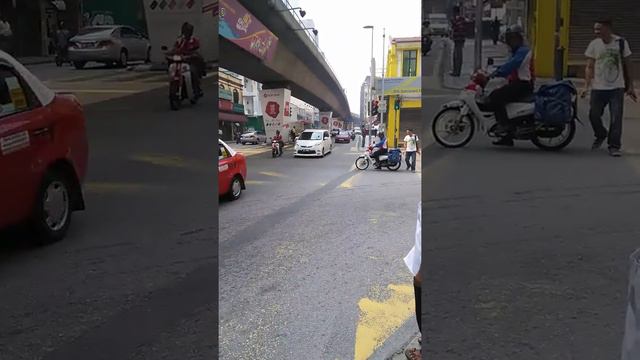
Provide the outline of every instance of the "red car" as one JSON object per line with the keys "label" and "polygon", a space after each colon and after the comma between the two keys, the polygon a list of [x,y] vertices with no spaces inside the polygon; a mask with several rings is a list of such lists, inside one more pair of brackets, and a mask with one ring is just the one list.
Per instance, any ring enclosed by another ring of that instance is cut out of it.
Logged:
{"label": "red car", "polygon": [[351,136],[349,132],[347,131],[341,131],[336,135],[335,140],[335,142],[338,143],[350,143],[351,141]]}
{"label": "red car", "polygon": [[219,184],[219,196],[226,196],[233,200],[240,198],[242,191],[246,189],[245,183],[247,171],[245,158],[242,154],[235,151],[220,139],[219,141],[219,176],[218,180]]}
{"label": "red car", "polygon": [[70,224],[72,211],[85,209],[82,185],[87,170],[88,154],[88,144],[85,125],[85,119],[81,105],[73,95],[56,94],[50,90],[23,66],[6,53],[0,52],[0,197],[2,203],[0,207],[0,228],[16,225],[27,224],[34,233],[36,242],[42,244],[54,242],[63,238]]}

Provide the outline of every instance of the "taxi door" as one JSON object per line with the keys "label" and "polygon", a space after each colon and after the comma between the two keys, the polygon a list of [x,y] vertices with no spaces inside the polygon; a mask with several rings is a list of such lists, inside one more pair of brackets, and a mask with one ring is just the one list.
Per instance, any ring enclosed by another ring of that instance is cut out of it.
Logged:
{"label": "taxi door", "polygon": [[50,119],[47,115],[47,109],[41,106],[32,91],[14,70],[4,65],[0,65],[0,226],[10,225],[23,220],[30,215],[45,167],[42,160],[39,156],[52,143]]}
{"label": "taxi door", "polygon": [[219,143],[219,162],[218,166],[219,170],[219,176],[218,180],[219,186],[219,195],[227,194],[230,190],[231,181],[232,181],[234,174],[233,170],[235,166],[234,165],[233,158],[229,152],[223,144]]}

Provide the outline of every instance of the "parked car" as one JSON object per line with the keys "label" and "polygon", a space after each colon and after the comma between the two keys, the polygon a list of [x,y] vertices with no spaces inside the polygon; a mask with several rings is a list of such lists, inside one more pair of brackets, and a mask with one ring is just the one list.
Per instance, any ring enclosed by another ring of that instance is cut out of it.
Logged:
{"label": "parked car", "polygon": [[247,174],[246,159],[242,154],[235,151],[222,140],[218,140],[219,146],[219,161],[218,165],[219,175],[218,179],[219,185],[219,197],[225,196],[232,200],[236,200],[240,198],[242,191],[246,189],[245,183]]}
{"label": "parked car", "polygon": [[437,36],[445,36],[449,35],[450,31],[450,26],[448,18],[446,14],[434,14],[429,14],[428,19],[429,25],[428,32],[430,35]]}
{"label": "parked car", "polygon": [[318,156],[323,157],[333,149],[333,142],[330,134],[328,130],[318,129],[309,129],[302,132],[296,142],[294,149],[294,157],[303,156]]}
{"label": "parked car", "polygon": [[240,141],[242,145],[244,145],[248,143],[255,144],[266,143],[267,139],[266,133],[262,131],[250,131],[252,132],[248,132],[241,135],[241,139]]}
{"label": "parked car", "polygon": [[351,141],[351,136],[349,132],[347,131],[340,131],[337,136],[336,134],[335,141],[337,143],[350,143]]}
{"label": "parked car", "polygon": [[84,210],[85,206],[82,185],[87,171],[88,155],[88,144],[84,114],[81,105],[73,95],[54,93],[11,56],[0,50],[0,219],[0,229],[15,225],[25,225],[34,235],[33,240],[39,244],[47,244],[63,239],[70,225],[73,211]]}
{"label": "parked car", "polygon": [[84,28],[80,30],[79,34],[70,39],[69,52],[69,58],[77,69],[82,69],[88,61],[93,61],[110,65],[115,64],[124,67],[128,66],[129,61],[150,61],[151,44],[147,36],[128,26],[112,25],[106,26],[93,26]]}

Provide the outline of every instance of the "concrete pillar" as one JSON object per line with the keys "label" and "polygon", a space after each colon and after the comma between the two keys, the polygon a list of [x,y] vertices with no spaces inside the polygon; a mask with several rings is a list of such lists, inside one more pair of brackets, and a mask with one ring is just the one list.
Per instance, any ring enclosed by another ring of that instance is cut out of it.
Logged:
{"label": "concrete pillar", "polygon": [[270,143],[275,134],[278,129],[284,138],[286,138],[291,122],[291,115],[290,104],[291,92],[289,89],[283,88],[272,89],[263,87],[259,94],[261,104],[264,123],[267,140]]}

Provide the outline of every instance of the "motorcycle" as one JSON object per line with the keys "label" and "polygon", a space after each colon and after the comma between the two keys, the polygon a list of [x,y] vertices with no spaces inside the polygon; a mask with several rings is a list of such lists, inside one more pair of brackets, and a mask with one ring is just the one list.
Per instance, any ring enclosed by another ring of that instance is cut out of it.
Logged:
{"label": "motorcycle", "polygon": [[[435,117],[432,123],[432,132],[435,139],[441,146],[448,148],[461,148],[471,141],[477,128],[491,138],[497,138],[509,135],[515,140],[523,140],[530,141],[539,148],[545,150],[560,150],[569,145],[575,136],[577,116],[577,90],[572,97],[572,114],[570,119],[563,123],[551,124],[535,118],[535,97],[522,98],[519,102],[507,104],[506,109],[511,127],[507,132],[499,131],[494,112],[490,110],[488,102],[488,94],[505,84],[506,80],[498,78],[489,79],[489,73],[479,69],[472,76],[471,82],[462,92],[459,98],[443,105],[441,110]],[[494,65],[491,58],[488,65]],[[575,86],[571,85],[575,91]]]}
{"label": "motorcycle", "polygon": [[[166,58],[169,64],[169,96],[170,106],[172,110],[179,110],[184,100],[189,99],[191,104],[195,105],[200,97],[193,90],[193,84],[191,72],[191,67],[189,63],[190,55],[168,54],[167,53]],[[163,45],[162,50],[166,51],[167,47]]]}
{"label": "motorcycle", "polygon": [[276,141],[277,140],[272,140],[272,156],[273,158],[277,157],[282,156],[283,151],[282,151],[280,142]]}
{"label": "motorcycle", "polygon": [[[388,153],[383,155],[379,155],[379,163],[380,167],[385,167],[391,171],[396,171],[400,169],[402,162],[402,155],[400,149],[393,148],[389,149]],[[371,144],[362,156],[361,154],[355,161],[355,165],[358,170],[365,170],[375,161],[372,156],[374,148]]]}

